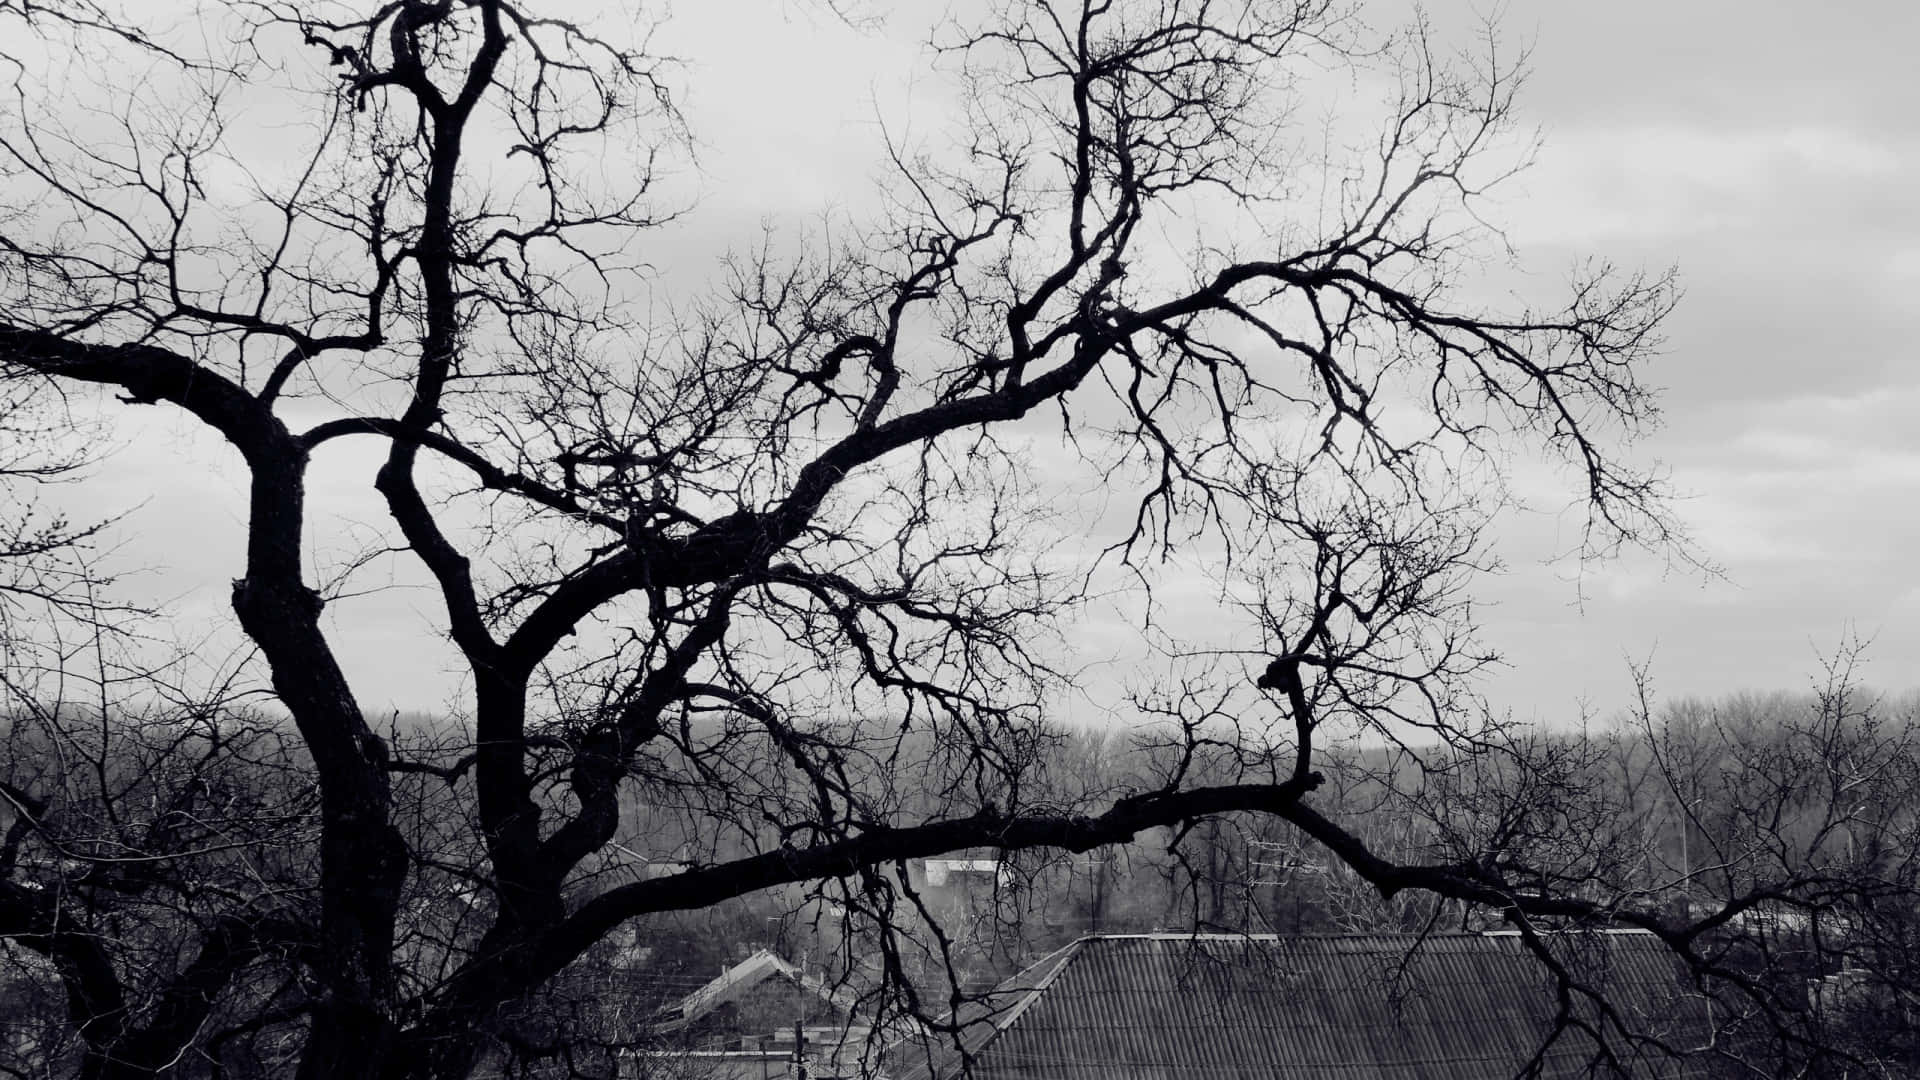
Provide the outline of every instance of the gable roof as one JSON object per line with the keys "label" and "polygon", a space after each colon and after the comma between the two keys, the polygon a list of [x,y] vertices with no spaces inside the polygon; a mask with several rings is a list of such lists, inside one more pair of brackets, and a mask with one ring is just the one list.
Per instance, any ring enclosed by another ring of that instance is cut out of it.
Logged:
{"label": "gable roof", "polygon": [[[1198,1077],[1250,1080],[1483,1080],[1514,1075],[1539,1051],[1554,1028],[1557,1003],[1550,974],[1515,934],[1305,936],[1154,934],[1085,937],[1044,958],[960,1012],[960,1049],[949,1035],[895,1050],[891,1075],[906,1080],[954,1080],[962,1075],[963,1047],[975,1080],[1153,1080]],[[1657,939],[1642,932],[1556,935],[1550,949],[1580,983],[1600,993],[1626,1027],[1682,1051],[1702,1048],[1711,1038],[1706,1000],[1684,988],[1672,957]],[[1634,1077],[1705,1076],[1705,1066],[1615,1039],[1615,1050]],[[1586,1077],[1596,1044],[1571,1028],[1546,1049],[1540,1077]],[[1574,1018],[1594,1021],[1595,1007],[1576,995]]]}
{"label": "gable roof", "polygon": [[847,986],[836,987],[815,976],[804,973],[794,965],[770,950],[762,949],[729,968],[711,982],[689,994],[676,1005],[663,1008],[656,1016],[656,1030],[666,1032],[685,1027],[727,1004],[738,1001],[757,987],[770,980],[778,979],[799,987],[841,1010],[851,1011],[856,1003],[856,995]]}

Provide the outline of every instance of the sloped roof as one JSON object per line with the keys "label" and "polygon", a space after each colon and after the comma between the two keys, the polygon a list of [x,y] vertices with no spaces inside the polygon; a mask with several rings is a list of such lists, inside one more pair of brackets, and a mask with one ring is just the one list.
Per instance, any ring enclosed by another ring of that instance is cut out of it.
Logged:
{"label": "sloped roof", "polygon": [[842,1010],[852,1010],[857,996],[847,987],[836,987],[815,976],[804,973],[794,965],[770,950],[762,949],[725,971],[713,981],[683,998],[677,1005],[662,1009],[656,1026],[658,1030],[669,1031],[684,1027],[728,1003],[736,1001],[769,979],[780,979],[801,987]]}
{"label": "sloped roof", "polygon": [[[1295,936],[1158,934],[1086,937],[1044,958],[959,1014],[972,1080],[1157,1080],[1190,1077],[1256,1080],[1493,1080],[1519,1072],[1554,1030],[1556,1002],[1551,976],[1515,934]],[[1707,1044],[1710,1026],[1706,1001],[1683,986],[1671,956],[1651,934],[1604,933],[1556,936],[1551,949],[1580,983],[1599,991],[1627,1028],[1688,1051]],[[963,1075],[961,1052],[947,1035],[932,1044],[895,1048],[889,1074],[903,1080],[953,1080]],[[1586,1077],[1595,1043],[1570,1029],[1548,1049],[1540,1075],[1547,1078]],[[1703,1062],[1674,1060],[1650,1048],[1615,1045],[1633,1077],[1705,1076]],[[1592,1021],[1595,1007],[1576,997],[1575,1018]]]}

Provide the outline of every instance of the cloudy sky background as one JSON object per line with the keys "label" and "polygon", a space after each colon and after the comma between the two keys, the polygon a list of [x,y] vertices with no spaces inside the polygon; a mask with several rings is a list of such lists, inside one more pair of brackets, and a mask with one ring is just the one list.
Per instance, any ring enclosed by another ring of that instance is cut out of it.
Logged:
{"label": "cloudy sky background", "polygon": [[[1547,501],[1503,527],[1506,575],[1482,583],[1484,637],[1509,663],[1485,684],[1494,703],[1543,720],[1624,706],[1631,691],[1627,660],[1649,660],[1663,696],[1803,687],[1847,634],[1873,640],[1866,678],[1890,689],[1916,684],[1908,662],[1920,653],[1920,513],[1920,374],[1911,343],[1920,273],[1920,86],[1908,53],[1920,34],[1920,12],[1905,3],[1670,2],[1547,0],[1509,5],[1500,20],[1510,43],[1531,45],[1533,75],[1519,108],[1544,139],[1536,164],[1496,204],[1522,264],[1554,277],[1583,255],[1681,273],[1686,293],[1650,381],[1664,388],[1665,427],[1635,452],[1666,463],[1699,553],[1725,570],[1714,578],[1653,553],[1590,566],[1549,558],[1570,548],[1580,520]],[[700,146],[699,206],[649,253],[661,273],[711,273],[713,252],[748,241],[763,220],[799,222],[823,209],[858,210],[883,168],[880,121],[909,136],[943,123],[942,93],[925,71],[924,26],[940,5],[900,4],[885,28],[856,31],[791,0],[786,4],[686,3],[657,34],[655,51],[684,58],[684,103]],[[90,498],[112,506],[141,501],[118,557],[147,569],[140,588],[174,603],[183,629],[226,620],[227,581],[239,567],[242,482],[200,438],[144,409],[116,441],[138,447],[103,465]],[[421,631],[438,605],[429,591],[406,587],[343,605],[341,650],[370,708],[435,709],[452,693],[451,656],[423,656]],[[317,511],[374,524],[381,513],[364,490],[368,461],[337,453],[314,478]],[[1431,5],[1439,34],[1461,42],[1481,11],[1451,0]],[[1401,7],[1380,1],[1368,9],[1376,25],[1398,22]]]}
{"label": "cloudy sky background", "polygon": [[[1551,558],[1573,546],[1579,515],[1557,515],[1550,495],[1503,532],[1508,574],[1484,583],[1486,639],[1508,662],[1487,684],[1491,699],[1527,717],[1565,718],[1583,702],[1605,714],[1630,700],[1628,661],[1649,661],[1664,696],[1804,687],[1847,636],[1872,640],[1866,677],[1891,689],[1916,684],[1908,662],[1920,652],[1920,512],[1920,372],[1911,343],[1920,273],[1920,83],[1910,62],[1920,9],[1875,2],[1818,8],[1777,0],[1757,3],[1548,0],[1508,5],[1496,15],[1508,45],[1531,48],[1531,77],[1518,105],[1544,140],[1535,165],[1495,202],[1522,265],[1553,276],[1589,254],[1652,270],[1678,266],[1686,292],[1650,381],[1664,388],[1665,427],[1636,451],[1666,463],[1698,552],[1725,572],[1711,577],[1654,553],[1588,566]],[[852,200],[877,135],[871,118],[920,61],[909,18],[895,18],[887,49],[796,10],[739,38],[737,21],[710,5],[681,13],[662,35],[663,49],[691,56],[693,125],[710,143],[703,161],[714,195],[731,209]],[[1441,39],[1467,46],[1487,6],[1452,2],[1427,5]],[[1376,26],[1396,24],[1402,6],[1374,2],[1367,15]],[[743,105],[731,87],[782,87]]]}
{"label": "cloudy sky background", "polygon": [[1545,148],[1508,220],[1523,258],[1549,264],[1586,249],[1629,263],[1679,265],[1687,291],[1652,381],[1665,387],[1666,428],[1644,448],[1670,465],[1675,486],[1691,495],[1677,507],[1706,555],[1725,568],[1725,580],[1706,581],[1641,558],[1592,572],[1584,608],[1552,603],[1552,572],[1522,564],[1493,591],[1504,602],[1490,629],[1514,665],[1493,689],[1519,709],[1554,709],[1558,690],[1613,704],[1625,690],[1621,656],[1653,657],[1656,680],[1670,694],[1801,685],[1846,634],[1873,639],[1868,677],[1889,688],[1914,684],[1910,663],[1920,645],[1920,590],[1913,558],[1920,539],[1920,373],[1912,343],[1920,269],[1920,127],[1910,49],[1920,25],[1915,8],[1900,4],[1554,3],[1512,7],[1508,25],[1533,33],[1535,76],[1521,106],[1544,132]]}

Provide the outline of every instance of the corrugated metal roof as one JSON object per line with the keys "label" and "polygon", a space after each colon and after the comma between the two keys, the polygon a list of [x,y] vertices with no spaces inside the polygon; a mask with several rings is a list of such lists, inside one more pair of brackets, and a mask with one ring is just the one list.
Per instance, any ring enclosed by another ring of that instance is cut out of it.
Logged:
{"label": "corrugated metal roof", "polygon": [[[1554,1027],[1557,1001],[1550,974],[1516,935],[1457,934],[1284,937],[1265,935],[1143,935],[1082,938],[1007,981],[982,1003],[962,1009],[962,1041],[974,1080],[1172,1080],[1178,1076],[1251,1080],[1484,1080],[1513,1075],[1539,1050]],[[1656,938],[1642,934],[1555,935],[1551,949],[1579,983],[1598,991],[1626,1029],[1690,1051],[1709,1041],[1707,1002],[1684,987],[1672,957]],[[948,1041],[894,1054],[894,1074],[912,1080],[961,1077],[962,1053]],[[1587,1076],[1596,1043],[1578,1030],[1568,1030],[1547,1050],[1541,1077]],[[1614,1040],[1633,1077],[1703,1076],[1703,1066]],[[1574,1018],[1592,1023],[1599,1013],[1590,1001],[1575,995]]]}

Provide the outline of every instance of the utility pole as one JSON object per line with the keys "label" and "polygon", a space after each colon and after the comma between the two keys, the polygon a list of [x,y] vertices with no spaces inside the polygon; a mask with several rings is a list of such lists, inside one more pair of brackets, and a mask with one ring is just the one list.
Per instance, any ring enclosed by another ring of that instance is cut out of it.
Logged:
{"label": "utility pole", "polygon": [[804,1035],[803,1024],[807,1010],[805,978],[811,950],[810,944],[802,950],[800,964],[795,977],[794,1064],[793,1073],[795,1080],[809,1080],[804,1055]]}

